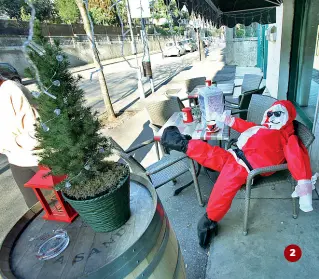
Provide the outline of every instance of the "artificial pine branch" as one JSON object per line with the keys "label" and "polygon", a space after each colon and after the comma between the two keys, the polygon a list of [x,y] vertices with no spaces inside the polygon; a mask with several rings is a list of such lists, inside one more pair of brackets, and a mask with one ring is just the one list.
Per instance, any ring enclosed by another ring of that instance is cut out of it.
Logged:
{"label": "artificial pine branch", "polygon": [[[111,148],[109,140],[100,133],[101,126],[96,113],[92,113],[90,108],[85,105],[84,91],[78,86],[79,78],[73,77],[68,69],[69,64],[67,57],[62,51],[59,42],[55,41],[52,45],[42,37],[37,37],[36,42],[44,49],[42,56],[33,49],[29,49],[29,57],[39,70],[40,78],[45,88],[48,88],[49,93],[55,95],[56,99],[51,98],[38,89],[41,94],[37,100],[40,118],[36,130],[36,136],[39,142],[37,148],[40,159],[40,164],[47,166],[51,169],[53,175],[62,175],[67,174],[71,184],[71,188],[65,188],[65,183],[57,184],[57,189],[63,191],[68,195],[77,199],[83,199],[96,196],[117,186],[118,182],[126,176],[129,170],[126,167],[110,162],[103,161],[111,154]],[[47,123],[49,130],[45,132],[40,123]],[[56,80],[60,81],[60,86],[55,86],[51,84]],[[57,116],[54,112],[55,109],[60,109],[61,113]],[[60,63],[56,57],[60,55],[64,57]],[[85,164],[89,165],[89,169],[84,168]],[[32,75],[33,71],[27,71]]]}

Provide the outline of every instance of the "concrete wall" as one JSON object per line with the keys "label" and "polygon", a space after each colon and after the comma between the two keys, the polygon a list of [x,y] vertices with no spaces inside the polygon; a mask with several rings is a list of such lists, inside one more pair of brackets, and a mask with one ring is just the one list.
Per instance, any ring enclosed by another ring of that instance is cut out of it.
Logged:
{"label": "concrete wall", "polygon": [[[28,63],[25,58],[22,51],[21,46],[25,38],[18,38],[20,37],[12,38],[0,37],[0,61],[10,63],[17,69],[19,73],[23,76],[25,68],[28,68]],[[81,66],[93,62],[92,55],[89,42],[77,42],[69,38],[70,39],[62,41],[62,47],[63,51],[67,54],[70,62],[71,67]],[[99,41],[97,45],[100,55],[101,60],[104,60],[121,57],[121,48],[122,46],[120,42],[107,42]],[[149,39],[149,51],[160,51],[160,47],[158,41],[154,39]],[[131,43],[128,41],[124,43],[124,53],[127,57],[132,54],[131,49]],[[138,52],[140,53],[144,50],[141,42],[138,42],[137,47]],[[165,44],[166,40],[161,40],[161,47],[163,48]]]}
{"label": "concrete wall", "polygon": [[293,28],[294,4],[294,0],[285,1],[283,5],[283,13],[282,20],[283,24],[281,38],[281,45],[280,62],[279,75],[278,94],[277,99],[287,99],[288,86],[289,78],[290,60],[291,54],[292,34]]}
{"label": "concrete wall", "polygon": [[224,56],[225,54],[225,61],[227,65],[235,65],[245,67],[255,67],[257,64],[257,56],[258,38],[233,38],[232,33],[233,28],[226,28],[226,46]]}
{"label": "concrete wall", "polygon": [[268,61],[267,76],[266,85],[272,97],[280,99],[287,99],[288,84],[289,78],[290,57],[291,53],[292,31],[293,26],[294,4],[294,0],[289,1],[285,1],[284,4],[276,8],[276,24],[269,25],[269,29],[270,28],[275,25],[277,29],[277,37],[276,41],[269,41],[268,46]]}
{"label": "concrete wall", "polygon": [[273,27],[271,26],[276,26],[277,30],[277,36],[276,41],[269,41],[268,44],[268,56],[267,73],[266,86],[269,92],[272,97],[277,98],[278,96],[279,73],[280,61],[281,42],[282,28],[282,26],[283,6],[279,6],[281,7],[276,8],[276,24],[273,24],[269,25],[269,28]]}

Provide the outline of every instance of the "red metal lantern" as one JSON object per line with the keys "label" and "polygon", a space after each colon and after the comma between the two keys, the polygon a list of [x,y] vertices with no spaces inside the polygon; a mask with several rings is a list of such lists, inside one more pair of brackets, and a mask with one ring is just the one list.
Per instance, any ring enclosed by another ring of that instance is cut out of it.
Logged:
{"label": "red metal lantern", "polygon": [[[79,215],[69,204],[65,202],[60,191],[55,191],[54,186],[65,180],[67,176],[59,176],[47,175],[50,170],[46,167],[41,166],[39,170],[24,186],[30,188],[32,188],[41,204],[45,212],[43,219],[56,221],[60,221],[70,223]],[[53,206],[50,206],[42,193],[40,189],[52,190],[55,194],[56,202]]]}

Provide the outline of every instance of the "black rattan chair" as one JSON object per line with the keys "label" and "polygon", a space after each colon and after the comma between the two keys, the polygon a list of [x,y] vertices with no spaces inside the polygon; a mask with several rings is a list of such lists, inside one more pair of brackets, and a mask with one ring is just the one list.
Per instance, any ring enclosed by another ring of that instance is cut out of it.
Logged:
{"label": "black rattan chair", "polygon": [[[245,74],[241,85],[237,85],[234,87],[241,87],[241,95],[245,93],[245,92],[249,92],[254,90],[258,90],[262,81],[263,77],[262,75],[249,74]],[[240,96],[237,98],[226,97],[226,99],[227,101],[238,105],[240,101]]]}
{"label": "black rattan chair", "polygon": [[247,111],[244,111],[248,109],[253,93],[254,94],[258,94],[260,95],[264,93],[265,87],[262,87],[262,88],[245,92],[239,96],[238,100],[240,101],[237,103],[235,103],[225,98],[225,106],[226,110],[227,108],[232,110],[232,114],[239,114],[239,117],[245,120],[247,119]]}
{"label": "black rattan chair", "polygon": [[197,196],[198,201],[200,206],[204,206],[200,189],[197,177],[199,174],[201,166],[199,164],[195,164],[194,161],[189,158],[184,154],[180,152],[173,151],[169,154],[165,154],[160,160],[146,168],[143,167],[131,154],[131,153],[144,147],[154,142],[154,140],[150,140],[142,143],[125,151],[124,149],[111,138],[110,138],[114,153],[124,160],[129,166],[132,172],[140,175],[150,180],[156,189],[174,180],[185,173],[190,172],[192,176],[192,180],[190,182],[174,191],[174,195],[178,194],[184,189],[190,185],[194,183],[195,189]]}
{"label": "black rattan chair", "polygon": [[[145,103],[145,108],[148,114],[150,122],[150,126],[153,131],[153,135],[154,134],[160,130],[160,129],[168,120],[175,112],[179,112],[180,111],[185,107],[179,98],[174,96],[170,96],[169,98]],[[160,159],[159,149],[161,149],[163,155],[164,151],[161,145],[157,142],[155,142],[156,151],[158,159]]]}

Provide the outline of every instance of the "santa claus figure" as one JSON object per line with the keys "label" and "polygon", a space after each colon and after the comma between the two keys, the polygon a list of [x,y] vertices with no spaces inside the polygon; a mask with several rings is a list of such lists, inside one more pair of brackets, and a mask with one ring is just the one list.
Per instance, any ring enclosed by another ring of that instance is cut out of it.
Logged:
{"label": "santa claus figure", "polygon": [[221,172],[210,195],[205,215],[200,220],[197,227],[198,231],[199,243],[202,247],[206,247],[209,243],[212,236],[217,235],[218,229],[218,223],[225,215],[230,208],[233,199],[240,188],[245,184],[249,171],[258,168],[281,164],[287,161],[289,170],[294,178],[298,182],[292,197],[299,197],[300,209],[306,212],[312,211],[312,192],[313,186],[311,180],[311,169],[309,156],[305,147],[294,133],[293,121],[296,116],[296,111],[292,103],[288,101],[276,101],[265,113],[261,124],[252,123],[235,117],[217,114],[214,117],[216,121],[223,122],[241,134],[238,139],[237,144],[238,149],[232,150],[233,149],[225,150],[217,146],[212,146],[207,143],[200,140],[192,140],[187,136],[182,135],[176,127],[172,126],[165,129],[161,139],[161,144],[168,150],[175,150],[186,153],[189,157],[206,167]]}

